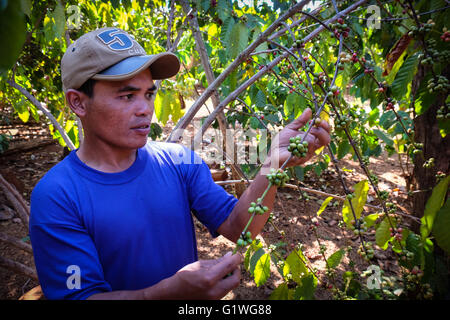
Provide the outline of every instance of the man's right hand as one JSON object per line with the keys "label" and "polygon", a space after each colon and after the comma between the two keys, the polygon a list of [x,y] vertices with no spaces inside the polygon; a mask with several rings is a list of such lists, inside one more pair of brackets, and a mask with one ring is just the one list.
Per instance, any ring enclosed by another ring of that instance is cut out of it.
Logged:
{"label": "man's right hand", "polygon": [[239,253],[233,255],[229,252],[221,258],[214,260],[200,260],[187,265],[178,271],[174,276],[170,278],[171,282],[174,286],[174,299],[212,299],[217,300],[223,297],[230,291],[238,286],[240,282],[240,265],[242,262],[242,257]]}

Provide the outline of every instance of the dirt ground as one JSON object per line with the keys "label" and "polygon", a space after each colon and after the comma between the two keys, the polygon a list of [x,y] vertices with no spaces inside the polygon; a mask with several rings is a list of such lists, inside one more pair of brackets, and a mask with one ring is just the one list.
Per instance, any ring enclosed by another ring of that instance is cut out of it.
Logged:
{"label": "dirt ground", "polygon": [[[294,245],[302,243],[305,254],[313,266],[320,270],[319,279],[325,279],[325,263],[319,252],[318,240],[310,227],[312,220],[325,197],[309,193],[309,200],[298,199],[301,193],[297,190],[282,187],[278,192],[275,203],[273,225],[268,224],[258,238],[268,245],[282,241],[286,243],[286,251],[291,252]],[[33,187],[46,172],[63,158],[63,148],[54,141],[31,149],[0,155],[0,171],[5,178],[18,189],[28,203]],[[338,267],[338,271],[348,270],[349,261],[353,261],[355,270],[363,271],[370,265],[356,253],[360,240],[340,227],[342,202],[336,206],[330,206],[317,218],[319,241],[327,247],[325,254],[328,257],[340,248],[350,246],[354,248]],[[391,190],[391,196],[406,215],[411,209],[405,193],[405,184],[397,158],[384,155],[377,159],[371,159],[370,167],[380,179],[379,187],[383,190]],[[267,283],[259,287],[255,285],[249,273],[241,267],[242,277],[241,285],[223,298],[228,300],[267,299],[273,290],[281,281],[281,277],[274,267]],[[39,285],[37,281],[0,267],[0,299],[18,300],[25,293]],[[221,236],[212,239],[206,228],[196,221],[199,259],[217,258],[234,249],[234,244]],[[30,125],[0,126],[0,133],[9,132],[14,138],[9,149],[19,148],[20,144],[39,141],[46,141],[50,138],[47,129],[31,124]],[[330,168],[319,177],[314,174],[306,175],[302,186],[336,195],[343,195],[343,191],[334,169]],[[29,243],[28,232],[17,216],[0,219],[0,231]],[[32,255],[0,241],[0,255],[34,268]],[[348,185],[352,185],[364,178],[357,163],[349,159],[344,159],[339,164],[340,168],[348,169],[344,173]],[[397,266],[391,251],[375,250],[376,262],[388,273],[397,273]],[[320,281],[322,285],[316,290],[315,299],[331,299],[331,292],[326,289],[327,281]],[[12,207],[0,191],[0,209],[5,210],[4,206]],[[369,195],[370,204],[377,206],[374,194],[370,190]],[[374,213],[374,209],[366,208],[365,214]],[[406,217],[402,222],[408,225],[412,220]],[[374,232],[368,235],[374,244]],[[227,191],[232,191],[231,186],[226,186]],[[280,233],[281,229],[286,233],[283,237]]]}

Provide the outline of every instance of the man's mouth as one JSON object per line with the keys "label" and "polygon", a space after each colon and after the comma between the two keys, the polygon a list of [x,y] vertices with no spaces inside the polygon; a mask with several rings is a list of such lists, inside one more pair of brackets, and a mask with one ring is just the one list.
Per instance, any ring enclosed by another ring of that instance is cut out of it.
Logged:
{"label": "man's mouth", "polygon": [[139,133],[137,134],[147,135],[149,134],[151,129],[150,128],[150,124],[143,124],[141,125],[135,126],[131,128],[134,132]]}
{"label": "man's mouth", "polygon": [[146,129],[150,127],[150,125],[146,124],[144,125],[138,126],[131,128],[134,129]]}

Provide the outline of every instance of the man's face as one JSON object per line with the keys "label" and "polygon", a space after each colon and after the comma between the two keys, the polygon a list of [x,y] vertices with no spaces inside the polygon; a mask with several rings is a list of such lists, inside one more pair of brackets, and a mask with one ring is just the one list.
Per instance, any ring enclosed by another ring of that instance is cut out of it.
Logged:
{"label": "man's face", "polygon": [[119,81],[96,81],[94,88],[94,95],[88,102],[85,115],[82,119],[87,138],[96,143],[104,143],[113,148],[126,149],[136,149],[145,145],[150,131],[150,125],[154,110],[154,97],[156,93],[156,89],[149,69],[146,69],[129,80]]}

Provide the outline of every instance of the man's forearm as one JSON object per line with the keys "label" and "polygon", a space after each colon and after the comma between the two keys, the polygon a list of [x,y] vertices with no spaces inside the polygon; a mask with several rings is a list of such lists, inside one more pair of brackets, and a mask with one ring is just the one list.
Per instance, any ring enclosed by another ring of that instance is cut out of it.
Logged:
{"label": "man's forearm", "polygon": [[122,290],[100,293],[92,295],[87,300],[157,300],[172,299],[176,299],[175,295],[170,284],[172,278],[167,278],[162,280],[158,283],[152,286],[143,289],[137,290]]}

